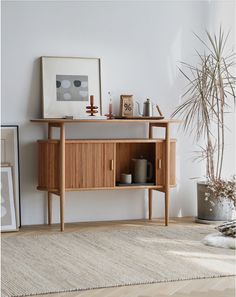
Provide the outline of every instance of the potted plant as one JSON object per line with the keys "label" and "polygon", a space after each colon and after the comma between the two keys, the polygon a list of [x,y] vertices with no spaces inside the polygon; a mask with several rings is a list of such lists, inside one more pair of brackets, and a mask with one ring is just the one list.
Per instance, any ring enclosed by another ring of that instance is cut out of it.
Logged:
{"label": "potted plant", "polygon": [[206,30],[206,41],[195,35],[205,47],[203,55],[196,51],[199,61],[196,66],[185,63],[181,63],[184,70],[179,69],[188,82],[186,91],[183,96],[185,100],[181,105],[177,107],[172,116],[178,116],[182,117],[184,130],[187,130],[192,137],[193,135],[195,141],[203,143],[195,159],[205,160],[206,164],[206,180],[203,182],[198,182],[197,188],[198,192],[198,219],[205,220],[226,220],[231,218],[232,209],[236,204],[236,180],[234,175],[229,181],[222,178],[222,170],[224,162],[225,142],[225,116],[229,109],[235,107],[235,91],[236,79],[232,72],[235,71],[235,53],[232,51],[226,54],[226,49],[229,33],[225,35],[221,27],[218,35],[212,35]]}

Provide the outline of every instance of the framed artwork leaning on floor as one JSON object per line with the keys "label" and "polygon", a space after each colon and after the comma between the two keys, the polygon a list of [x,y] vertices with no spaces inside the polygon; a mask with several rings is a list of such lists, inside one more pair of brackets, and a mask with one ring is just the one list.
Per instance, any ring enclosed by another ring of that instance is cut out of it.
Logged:
{"label": "framed artwork leaning on floor", "polygon": [[19,127],[16,125],[1,125],[1,167],[12,167],[12,172],[13,188],[15,204],[16,222],[17,227],[20,227],[21,223],[21,212],[20,189],[20,177],[19,154]]}
{"label": "framed artwork leaning on floor", "polygon": [[15,207],[14,194],[13,187],[12,168],[10,167],[1,167],[1,185],[0,183],[1,189],[1,231],[15,231],[17,230],[16,219]]}

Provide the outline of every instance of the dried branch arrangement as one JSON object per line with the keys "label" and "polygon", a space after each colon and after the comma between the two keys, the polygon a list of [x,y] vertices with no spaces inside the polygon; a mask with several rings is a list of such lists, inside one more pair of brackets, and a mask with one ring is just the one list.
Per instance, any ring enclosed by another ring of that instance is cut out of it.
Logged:
{"label": "dried branch arrangement", "polygon": [[227,198],[228,202],[232,204],[233,207],[236,207],[236,176],[234,175],[231,179],[227,180],[221,179],[210,180],[208,184],[208,188],[210,189],[210,192],[205,194],[206,198],[207,196],[212,200],[210,201],[219,200],[220,202],[224,202],[225,198]]}

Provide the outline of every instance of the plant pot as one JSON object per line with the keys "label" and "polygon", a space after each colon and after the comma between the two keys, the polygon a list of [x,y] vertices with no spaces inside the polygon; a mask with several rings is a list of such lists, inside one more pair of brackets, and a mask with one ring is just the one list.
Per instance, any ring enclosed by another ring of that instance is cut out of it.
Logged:
{"label": "plant pot", "polygon": [[208,187],[208,186],[207,182],[198,182],[197,185],[197,192],[198,214],[198,219],[202,220],[215,221],[226,221],[231,219],[232,217],[232,204],[227,198],[222,200],[218,199],[211,198],[211,191]]}

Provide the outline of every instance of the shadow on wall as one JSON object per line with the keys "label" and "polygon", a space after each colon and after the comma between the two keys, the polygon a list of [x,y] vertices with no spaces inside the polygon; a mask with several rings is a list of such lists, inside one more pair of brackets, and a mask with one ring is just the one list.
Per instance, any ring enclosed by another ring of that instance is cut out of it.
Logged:
{"label": "shadow on wall", "polygon": [[32,66],[31,82],[30,84],[28,97],[28,101],[26,114],[28,119],[37,118],[41,118],[42,116],[42,92],[41,69],[41,65],[40,58],[38,58],[33,61]]}
{"label": "shadow on wall", "polygon": [[30,123],[30,120],[34,118],[41,118],[42,114],[42,104],[41,77],[41,73],[40,58],[32,60],[32,66],[31,81],[29,86],[29,90],[27,98],[25,117],[24,123],[20,124],[20,157],[21,161],[22,193],[28,195],[34,191],[36,187],[37,171],[38,162],[37,159],[37,139],[41,139],[46,137],[47,132],[44,126],[41,126]]}

